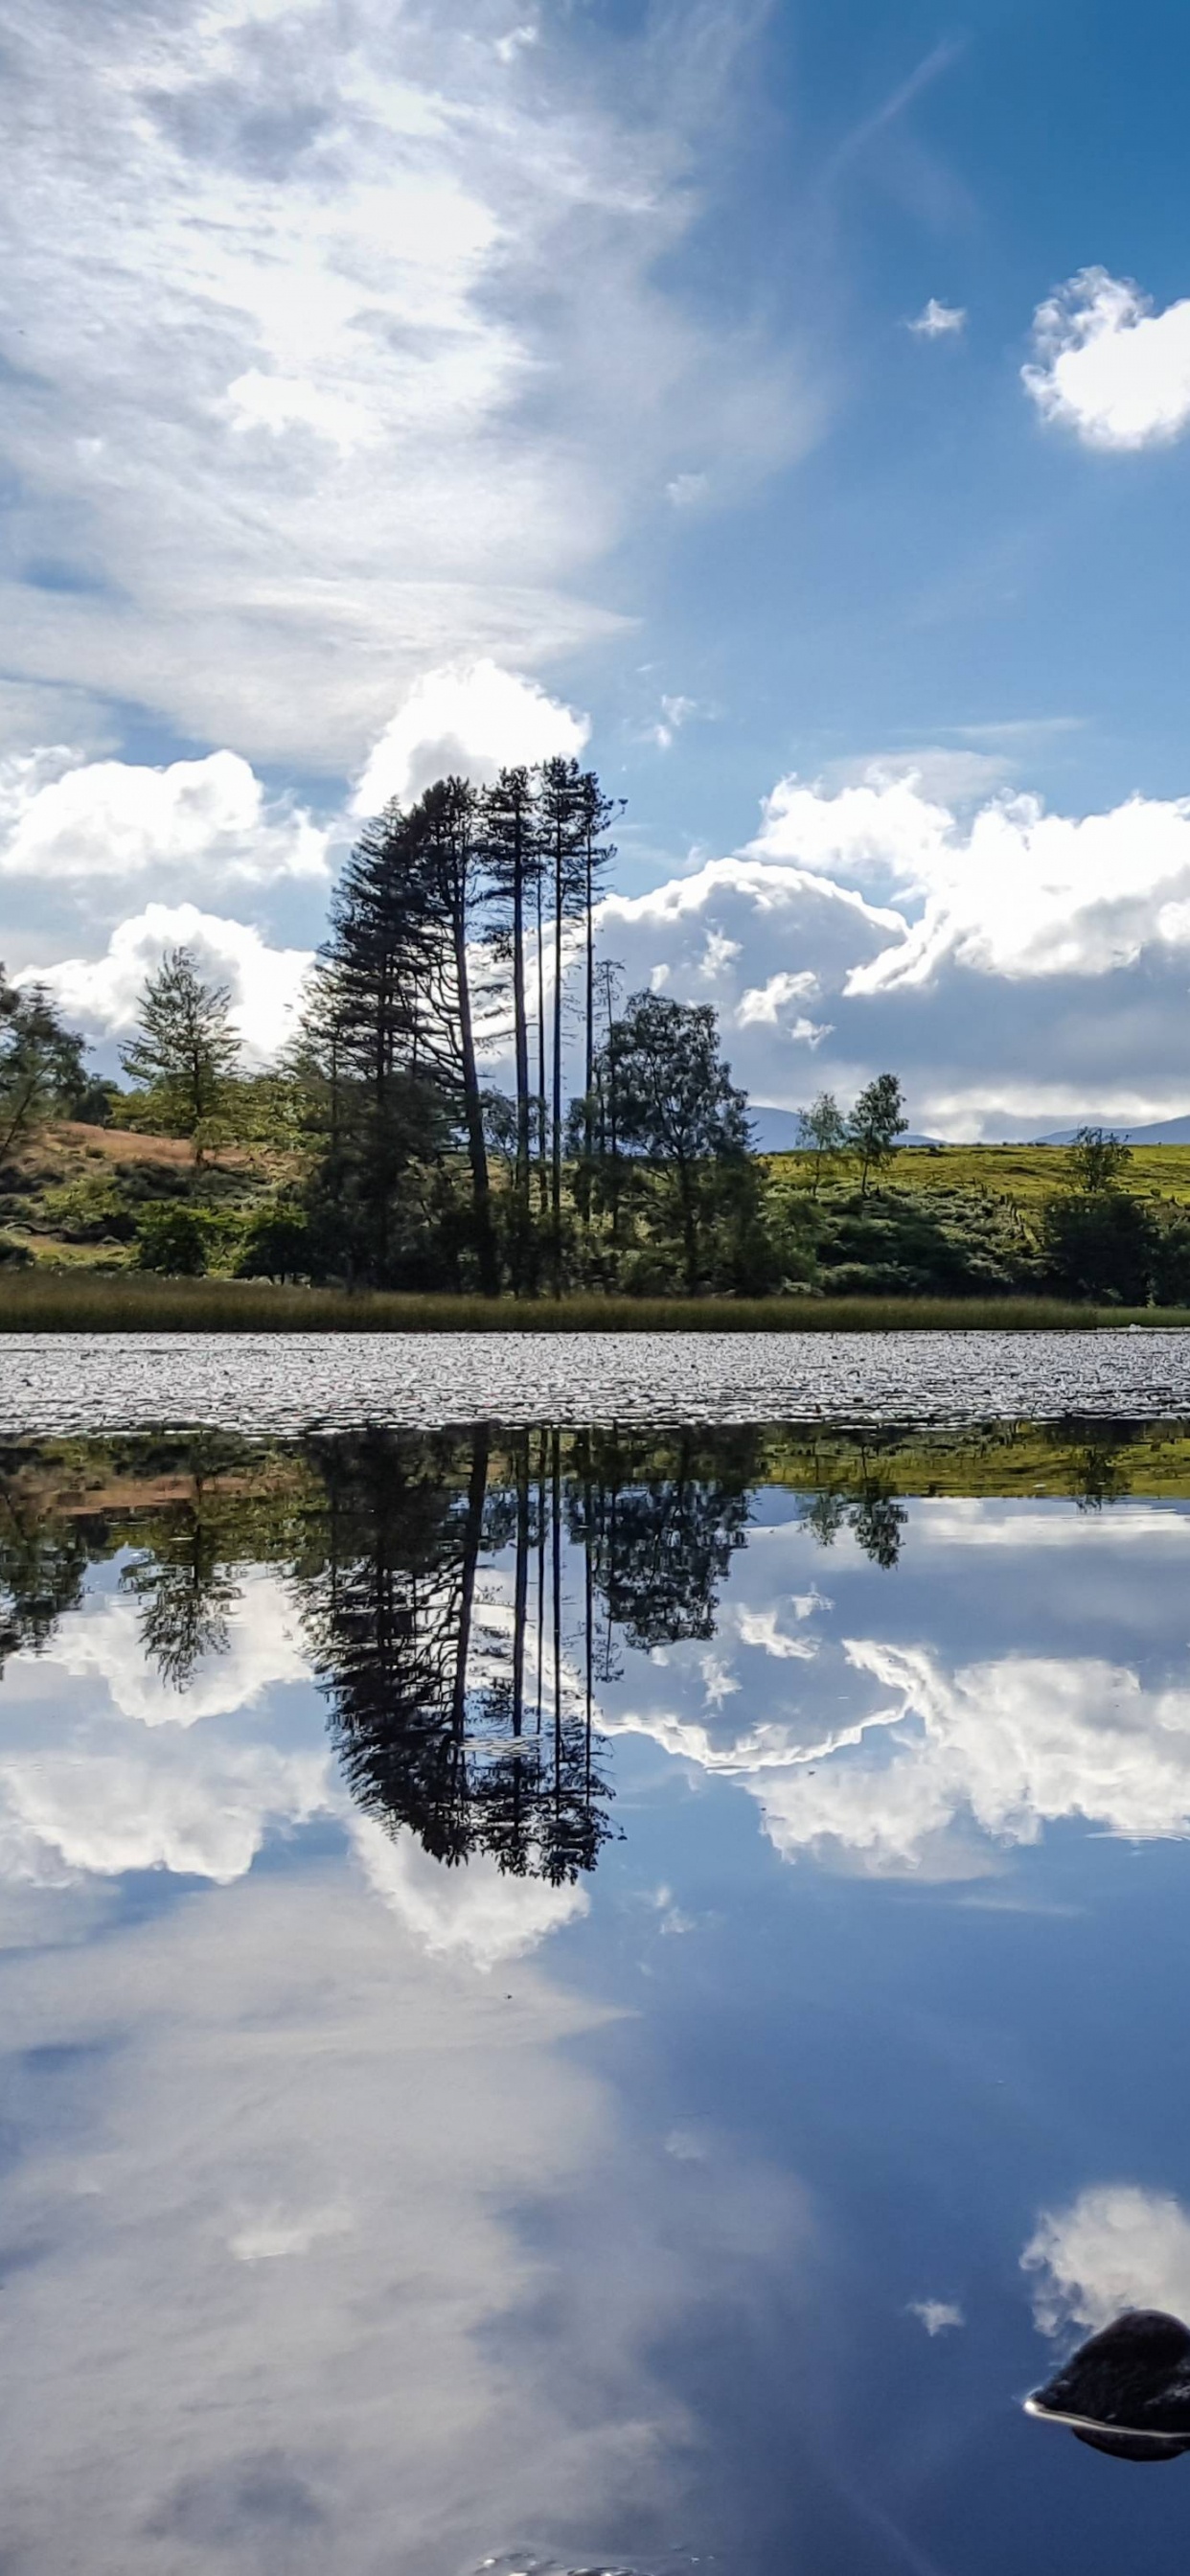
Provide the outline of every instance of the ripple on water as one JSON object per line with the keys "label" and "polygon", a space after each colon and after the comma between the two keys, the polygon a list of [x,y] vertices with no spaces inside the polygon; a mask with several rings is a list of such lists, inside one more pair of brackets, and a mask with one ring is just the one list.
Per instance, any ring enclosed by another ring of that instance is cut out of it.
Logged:
{"label": "ripple on water", "polygon": [[1018,1333],[517,1334],[0,1336],[0,1432],[6,1436],[200,1426],[263,1434],[383,1424],[420,1429],[473,1422],[653,1425],[787,1420],[922,1424],[1071,1416],[1174,1418],[1190,1414],[1190,1330],[1131,1328],[1122,1331]]}

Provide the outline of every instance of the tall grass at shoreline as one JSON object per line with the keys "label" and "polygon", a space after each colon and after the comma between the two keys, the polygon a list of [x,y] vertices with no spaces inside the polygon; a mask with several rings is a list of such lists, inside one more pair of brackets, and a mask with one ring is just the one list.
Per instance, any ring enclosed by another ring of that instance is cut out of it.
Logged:
{"label": "tall grass at shoreline", "polygon": [[1108,1309],[1022,1297],[952,1299],[910,1298],[632,1299],[577,1295],[560,1302],[316,1289],[220,1279],[160,1279],[143,1276],[46,1274],[0,1277],[0,1333],[201,1333],[542,1332],[597,1333],[971,1330],[1093,1330],[1128,1324],[1190,1327],[1190,1312]]}

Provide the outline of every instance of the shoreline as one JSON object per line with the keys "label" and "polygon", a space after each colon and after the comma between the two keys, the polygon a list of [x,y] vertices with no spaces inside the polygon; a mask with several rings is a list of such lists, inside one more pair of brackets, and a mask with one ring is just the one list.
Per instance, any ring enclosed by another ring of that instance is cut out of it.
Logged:
{"label": "shoreline", "polygon": [[106,1277],[18,1273],[0,1280],[0,1336],[67,1334],[452,1334],[532,1335],[899,1333],[1190,1331],[1190,1309],[1114,1307],[1020,1297],[949,1299],[922,1297],[639,1299],[577,1295],[560,1302],[284,1286],[215,1278],[165,1280],[126,1274]]}

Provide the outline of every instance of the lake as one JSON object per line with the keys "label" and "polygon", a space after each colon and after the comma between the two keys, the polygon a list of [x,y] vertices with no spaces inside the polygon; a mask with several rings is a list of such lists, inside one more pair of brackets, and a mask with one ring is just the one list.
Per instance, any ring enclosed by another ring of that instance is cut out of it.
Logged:
{"label": "lake", "polygon": [[[4,2575],[452,2576],[598,2570],[730,2576],[1104,2576],[1185,2568],[1190,2462],[1136,2467],[1026,2418],[1021,2403],[1087,2335],[1138,2303],[1190,2316],[1190,1582],[1190,1394],[1177,1418],[1181,1335],[1015,1338],[1013,1397],[964,1422],[959,1359],[909,1353],[890,1396],[871,1349],[823,1358],[822,1410],[714,1422],[680,1410],[681,1355],[630,1386],[624,1354],[586,1353],[549,1350],[548,1406],[503,1353],[423,1349],[420,1386],[373,1342],[374,1414],[356,1360],[325,1348],[281,1406],[235,1345],[207,1358],[207,1421],[194,1429],[201,1354],[123,1350],[20,1349],[5,1377],[0,1455],[0,1913],[3,1919]],[[985,1401],[991,1361],[974,1352],[966,1385]],[[619,1369],[614,1421],[594,1399]]]}

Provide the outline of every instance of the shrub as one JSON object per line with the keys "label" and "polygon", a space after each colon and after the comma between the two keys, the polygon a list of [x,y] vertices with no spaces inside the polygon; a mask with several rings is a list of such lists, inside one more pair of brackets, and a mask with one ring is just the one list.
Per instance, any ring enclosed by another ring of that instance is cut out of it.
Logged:
{"label": "shrub", "polygon": [[313,1248],[310,1230],[299,1210],[276,1207],[260,1214],[249,1225],[241,1252],[235,1266],[237,1275],[245,1278],[264,1277],[282,1282],[310,1275],[313,1258]]}
{"label": "shrub", "polygon": [[1059,1288],[1089,1298],[1135,1306],[1146,1304],[1151,1293],[1157,1250],[1157,1231],[1147,1206],[1138,1199],[1115,1189],[1092,1195],[1063,1194],[1052,1199],[1045,1209],[1042,1227],[1043,1250],[1052,1282]]}
{"label": "shrub", "polygon": [[203,1212],[191,1206],[174,1204],[150,1208],[141,1220],[138,1230],[137,1266],[145,1270],[191,1277],[202,1275],[208,1268],[211,1227]]}

